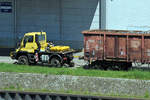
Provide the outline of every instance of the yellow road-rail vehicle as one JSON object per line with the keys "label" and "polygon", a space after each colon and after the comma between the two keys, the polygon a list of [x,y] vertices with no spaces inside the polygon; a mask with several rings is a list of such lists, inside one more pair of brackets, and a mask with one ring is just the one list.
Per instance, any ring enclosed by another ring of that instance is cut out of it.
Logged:
{"label": "yellow road-rail vehicle", "polygon": [[74,65],[73,61],[72,63],[73,57],[73,53],[75,51],[69,48],[71,47],[67,46],[55,46],[51,43],[46,41],[48,40],[47,39],[46,32],[29,32],[31,33],[26,33],[21,41],[18,46],[16,50],[10,53],[11,58],[14,59],[18,60],[19,65],[20,64],[24,64],[28,65],[31,64],[35,64],[39,63],[52,65],[52,66],[56,67],[60,67],[64,65],[69,65],[67,66],[73,67]]}

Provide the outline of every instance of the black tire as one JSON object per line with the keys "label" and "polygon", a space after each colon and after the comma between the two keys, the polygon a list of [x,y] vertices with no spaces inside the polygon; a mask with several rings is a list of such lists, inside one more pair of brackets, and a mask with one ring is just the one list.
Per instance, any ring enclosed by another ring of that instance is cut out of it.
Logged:
{"label": "black tire", "polygon": [[73,64],[75,63],[71,61],[69,64],[69,67],[74,67],[75,64]]}
{"label": "black tire", "polygon": [[36,65],[38,63],[34,61],[34,62],[31,63],[30,61],[30,65]]}
{"label": "black tire", "polygon": [[18,58],[18,63],[24,65],[29,65],[29,62],[27,56],[23,55]]}
{"label": "black tire", "polygon": [[122,63],[120,66],[121,70],[126,71],[127,71],[132,67],[132,63]]}
{"label": "black tire", "polygon": [[61,63],[59,59],[55,57],[54,57],[50,60],[50,64],[53,66],[51,67],[61,67]]}

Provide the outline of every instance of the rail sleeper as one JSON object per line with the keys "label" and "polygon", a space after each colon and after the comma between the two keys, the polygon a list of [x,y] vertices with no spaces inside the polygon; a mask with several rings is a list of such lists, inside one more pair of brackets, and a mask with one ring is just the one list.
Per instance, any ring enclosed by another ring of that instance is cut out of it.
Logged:
{"label": "rail sleeper", "polygon": [[31,92],[26,92],[10,91],[0,91],[0,100],[145,100],[143,99],[139,99],[123,98],[117,98],[107,97],[93,96],[77,95],[66,94],[62,94],[46,93],[39,93],[33,92],[35,93]]}

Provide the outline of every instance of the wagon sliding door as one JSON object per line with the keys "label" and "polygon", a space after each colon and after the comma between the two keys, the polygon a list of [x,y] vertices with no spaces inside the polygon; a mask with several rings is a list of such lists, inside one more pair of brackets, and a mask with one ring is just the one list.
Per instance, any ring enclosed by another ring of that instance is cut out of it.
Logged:
{"label": "wagon sliding door", "polygon": [[124,35],[125,36],[121,35],[109,35],[107,36],[106,37],[106,58],[109,59],[110,57],[110,59],[114,58],[120,60],[125,60],[127,56],[126,55],[126,45],[127,47],[126,36]]}

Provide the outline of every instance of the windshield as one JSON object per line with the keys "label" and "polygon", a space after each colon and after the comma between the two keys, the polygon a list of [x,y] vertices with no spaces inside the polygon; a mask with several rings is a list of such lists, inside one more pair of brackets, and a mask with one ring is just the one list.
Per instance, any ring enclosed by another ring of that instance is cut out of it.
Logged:
{"label": "windshield", "polygon": [[36,41],[45,41],[45,35],[43,34],[39,35],[36,35]]}

